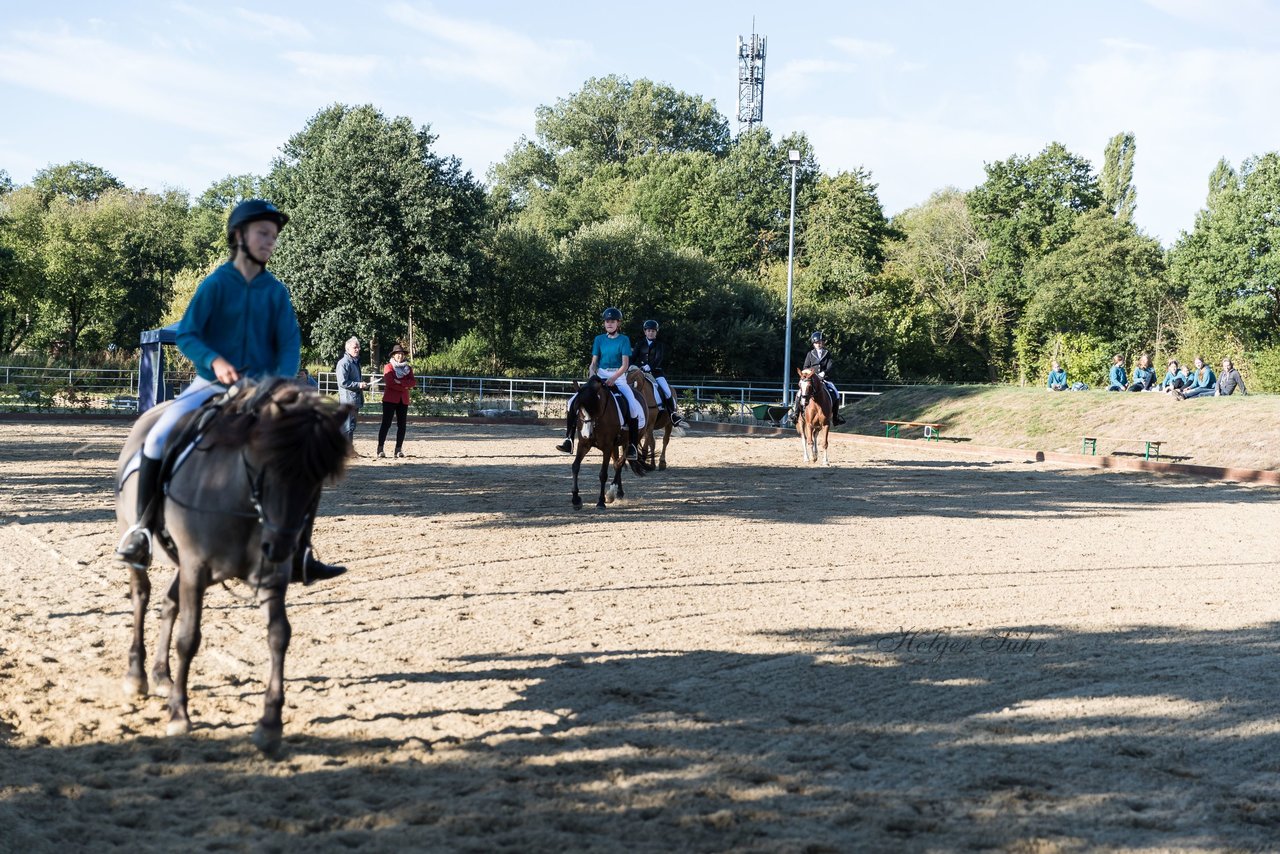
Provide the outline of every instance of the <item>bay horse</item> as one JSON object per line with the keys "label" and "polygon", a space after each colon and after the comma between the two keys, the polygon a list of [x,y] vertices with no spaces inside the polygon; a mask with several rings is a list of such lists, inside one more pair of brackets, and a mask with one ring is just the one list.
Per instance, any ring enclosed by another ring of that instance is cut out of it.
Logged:
{"label": "bay horse", "polygon": [[[596,507],[606,507],[606,486],[610,462],[614,464],[616,473],[609,491],[609,501],[623,497],[622,473],[625,450],[629,437],[625,423],[620,419],[619,406],[627,406],[625,399],[616,404],[611,393],[603,381],[593,376],[580,386],[576,384],[578,401],[577,409],[578,421],[576,429],[579,435],[576,448],[576,455],[572,465],[573,479],[572,503],[574,507],[582,507],[578,483],[579,473],[583,459],[592,448],[600,449],[603,457],[600,472],[600,491]],[[630,461],[629,465],[637,476],[645,476],[645,471],[638,461]]]}
{"label": "bay horse", "polygon": [[[201,642],[201,615],[205,590],[212,584],[239,577],[251,586],[267,621],[270,671],[264,698],[264,711],[252,739],[264,753],[275,754],[282,740],[283,664],[291,633],[284,602],[293,562],[303,557],[299,542],[307,537],[323,485],[342,476],[350,448],[342,427],[352,410],[290,380],[279,378],[256,384],[251,380],[240,381],[191,447],[180,449],[162,496],[155,541],[177,568],[162,608],[152,675],[158,696],[168,695],[168,735],[189,733],[188,682],[191,664]],[[165,404],[147,411],[132,428],[118,461],[116,481],[116,515],[121,532],[132,524],[136,515],[135,457]],[[127,695],[147,695],[143,626],[150,595],[148,571],[129,567],[134,630],[123,687]],[[168,651],[176,618],[178,663],[171,677]],[[182,437],[187,419],[176,427],[172,437]]]}
{"label": "bay horse", "polygon": [[[652,378],[637,366],[631,366],[628,372],[628,381],[641,404],[646,407],[646,427],[642,432],[639,451],[640,459],[645,468],[650,471],[666,469],[666,449],[672,435],[674,427],[669,413],[659,405],[656,390]],[[655,435],[660,429],[663,435],[660,457],[657,452]]]}
{"label": "bay horse", "polygon": [[822,443],[821,449],[822,465],[829,465],[827,454],[830,428],[834,419],[833,403],[825,382],[815,375],[814,369],[801,369],[798,393],[801,399],[807,401],[796,424],[797,430],[801,435],[805,462],[816,462],[818,458],[818,439],[820,431]]}

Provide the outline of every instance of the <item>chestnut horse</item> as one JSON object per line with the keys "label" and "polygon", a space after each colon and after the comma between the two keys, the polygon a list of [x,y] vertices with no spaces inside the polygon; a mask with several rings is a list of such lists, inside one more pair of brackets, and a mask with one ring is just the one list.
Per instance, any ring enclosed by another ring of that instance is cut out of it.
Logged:
{"label": "chestnut horse", "polygon": [[[605,383],[597,377],[590,377],[584,385],[577,386],[577,431],[579,435],[575,459],[572,465],[573,479],[572,505],[576,507],[582,506],[578,482],[582,460],[592,448],[600,449],[603,457],[600,472],[600,491],[596,507],[605,508],[609,465],[613,462],[616,472],[613,482],[610,486],[608,500],[624,497],[622,486],[622,472],[626,446],[629,440],[628,431],[619,414],[619,408]],[[645,470],[637,460],[628,463],[637,476],[644,476]],[[619,405],[626,406],[626,401],[622,400]]]}
{"label": "chestnut horse", "polygon": [[[647,470],[666,470],[666,449],[673,432],[670,414],[659,406],[657,392],[652,377],[644,372],[637,366],[633,366],[629,369],[627,380],[641,405],[646,408],[646,428],[641,432],[639,452],[641,462]],[[662,430],[663,438],[660,456],[657,454],[655,433]]]}
{"label": "chestnut horse", "polygon": [[[189,732],[188,681],[191,664],[201,642],[201,615],[205,590],[212,584],[239,577],[251,586],[267,620],[271,667],[264,697],[264,712],[252,739],[265,754],[278,751],[282,736],[283,666],[291,632],[283,603],[294,559],[302,557],[299,543],[309,528],[324,483],[342,475],[349,447],[343,428],[350,409],[290,380],[275,379],[258,384],[246,379],[235,387],[194,447],[182,449],[164,489],[155,540],[178,567],[161,612],[153,674],[158,695],[168,695],[170,735]],[[136,512],[135,457],[163,407],[156,407],[144,414],[133,427],[119,457],[116,481],[116,514],[122,532],[133,523]],[[134,631],[124,689],[130,695],[147,695],[143,626],[151,589],[147,571],[130,567]],[[168,651],[176,619],[178,663],[171,678]],[[181,422],[173,436],[186,433]]]}
{"label": "chestnut horse", "polygon": [[801,434],[805,462],[816,462],[818,457],[818,437],[820,432],[822,441],[821,452],[823,466],[829,465],[827,454],[830,427],[834,419],[834,405],[825,382],[821,378],[817,377],[812,369],[803,369],[799,371],[800,378],[798,394],[802,401],[806,401],[796,425],[797,431]]}

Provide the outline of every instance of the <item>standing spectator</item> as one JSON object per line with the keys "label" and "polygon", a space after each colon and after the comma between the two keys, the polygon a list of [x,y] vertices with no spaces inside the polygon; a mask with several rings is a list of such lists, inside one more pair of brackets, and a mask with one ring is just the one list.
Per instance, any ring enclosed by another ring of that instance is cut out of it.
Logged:
{"label": "standing spectator", "polygon": [[1119,354],[1113,355],[1113,364],[1110,370],[1108,391],[1124,391],[1128,387],[1127,376],[1123,361],[1123,357]]}
{"label": "standing spectator", "polygon": [[1243,396],[1248,394],[1240,372],[1234,368],[1232,361],[1228,358],[1224,358],[1222,364],[1222,372],[1217,381],[1215,388],[1215,396],[1224,396],[1231,395],[1238,386]]}
{"label": "standing spectator", "polygon": [[1056,391],[1065,391],[1068,387],[1066,372],[1060,366],[1059,362],[1053,361],[1051,366],[1051,370],[1048,377],[1047,386],[1049,390]]}
{"label": "standing spectator", "polygon": [[1133,376],[1133,382],[1129,387],[1129,391],[1136,392],[1150,390],[1155,382],[1155,371],[1150,365],[1149,357],[1145,353],[1140,355],[1138,364],[1135,368]]}
{"label": "standing spectator", "polygon": [[390,351],[390,359],[383,372],[382,421],[378,437],[377,458],[385,458],[384,447],[393,416],[397,424],[397,430],[394,457],[400,458],[405,456],[402,449],[406,431],[406,421],[411,390],[415,385],[413,371],[403,346],[398,343]]}
{"label": "standing spectator", "polygon": [[1216,387],[1216,377],[1213,371],[1205,362],[1202,356],[1197,356],[1194,361],[1196,369],[1187,386],[1183,390],[1182,395],[1183,399],[1214,394]]}
{"label": "standing spectator", "polygon": [[364,406],[364,392],[370,384],[362,380],[359,362],[361,347],[358,337],[352,337],[346,342],[344,355],[338,362],[335,368],[339,390],[339,402],[345,404],[351,404],[354,408],[347,422],[345,429],[354,451],[354,436],[358,412]]}

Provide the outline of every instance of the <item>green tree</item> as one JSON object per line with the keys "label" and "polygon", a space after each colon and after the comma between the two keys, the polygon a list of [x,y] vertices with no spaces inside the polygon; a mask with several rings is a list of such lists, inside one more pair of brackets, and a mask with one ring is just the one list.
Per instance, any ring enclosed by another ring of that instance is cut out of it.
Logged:
{"label": "green tree", "polygon": [[1066,242],[1028,267],[1028,285],[1036,295],[1028,305],[1018,332],[1019,363],[1028,369],[1025,378],[1046,374],[1054,355],[1046,344],[1055,334],[1073,342],[1074,356],[1066,358],[1076,376],[1097,383],[1106,375],[1112,352],[1132,357],[1150,348],[1156,339],[1157,314],[1166,276],[1163,252],[1158,242],[1139,233],[1131,223],[1116,218],[1103,208],[1085,213],[1075,221],[1075,234]]}
{"label": "green tree", "polygon": [[952,188],[935,193],[924,204],[896,215],[892,225],[902,236],[888,246],[888,274],[906,282],[928,311],[920,318],[934,344],[946,348],[958,343],[975,354],[989,382],[997,380],[1000,367],[1000,350],[1010,324],[1010,309],[990,285],[987,265],[990,241],[980,235],[970,211],[966,195]]}
{"label": "green tree", "polygon": [[484,248],[485,261],[478,275],[478,309],[475,313],[475,330],[483,342],[489,358],[488,371],[527,371],[539,367],[537,360],[548,347],[550,331],[559,328],[568,318],[571,306],[559,291],[558,259],[555,244],[541,231],[523,225],[503,224],[491,234]]}
{"label": "green tree", "polygon": [[28,186],[0,195],[0,354],[8,355],[21,346],[36,326],[39,316],[39,299],[43,283],[39,249],[43,239],[43,206],[36,191]]}
{"label": "green tree", "polygon": [[1185,293],[1189,311],[1251,348],[1280,345],[1280,257],[1275,248],[1280,242],[1280,155],[1274,152],[1246,160],[1237,174],[1223,161],[1212,172],[1206,207],[1198,215],[1192,233],[1183,235],[1170,252],[1170,275],[1177,289]]}
{"label": "green tree", "polygon": [[76,201],[61,195],[52,197],[45,213],[40,253],[42,263],[41,316],[40,342],[67,353],[74,360],[84,349],[97,349],[108,343],[117,317],[127,310],[122,238],[128,218],[129,192],[120,190],[109,190],[94,200]]}
{"label": "green tree", "polygon": [[723,152],[729,141],[728,123],[711,102],[646,79],[632,82],[615,74],[589,79],[579,91],[557,101],[555,105],[538,107],[536,130],[543,147],[554,156],[570,155],[576,159],[597,164],[609,162],[621,163],[642,154],[684,151]]}
{"label": "green tree", "polygon": [[1128,222],[1132,220],[1136,205],[1136,190],[1133,185],[1133,170],[1136,145],[1134,133],[1123,132],[1115,135],[1108,143],[1105,150],[1103,167],[1100,179],[1100,190],[1104,204],[1111,210],[1118,219]]}
{"label": "green tree", "polygon": [[100,167],[83,161],[73,161],[66,164],[51,166],[37,172],[32,181],[32,185],[40,195],[44,204],[48,205],[55,196],[61,196],[72,202],[95,201],[110,190],[123,190],[126,186],[113,175]]}
{"label": "green tree", "polygon": [[194,261],[188,240],[190,229],[189,199],[183,191],[169,190],[161,194],[133,193],[128,196],[119,242],[120,262],[127,309],[117,314],[110,337],[119,346],[131,349],[138,345],[141,331],[158,326],[173,297],[175,279],[179,273]]}
{"label": "green tree", "polygon": [[336,105],[323,110],[287,142],[266,181],[263,191],[292,216],[273,262],[279,275],[291,288],[304,336],[322,357],[335,357],[352,333],[386,343],[405,335],[411,306],[416,326],[427,346],[453,337],[463,319],[458,307],[470,303],[473,292],[472,271],[485,218],[484,193],[455,158],[444,158],[431,151],[435,138],[427,127],[415,128],[407,117],[389,119],[373,107]]}

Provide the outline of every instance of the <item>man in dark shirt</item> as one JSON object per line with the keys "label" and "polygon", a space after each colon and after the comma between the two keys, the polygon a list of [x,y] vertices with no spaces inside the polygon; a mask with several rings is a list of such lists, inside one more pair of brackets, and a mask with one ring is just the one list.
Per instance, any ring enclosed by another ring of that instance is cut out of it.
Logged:
{"label": "man in dark shirt", "polygon": [[1243,396],[1248,394],[1240,372],[1233,367],[1232,361],[1228,358],[1224,358],[1222,364],[1222,372],[1219,376],[1215,388],[1215,396],[1224,396],[1231,395],[1238,386]]}

